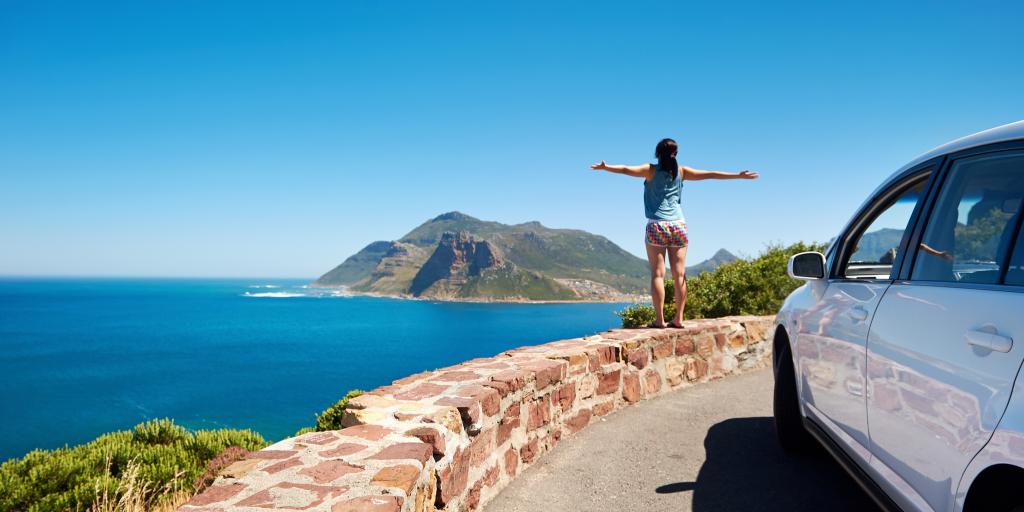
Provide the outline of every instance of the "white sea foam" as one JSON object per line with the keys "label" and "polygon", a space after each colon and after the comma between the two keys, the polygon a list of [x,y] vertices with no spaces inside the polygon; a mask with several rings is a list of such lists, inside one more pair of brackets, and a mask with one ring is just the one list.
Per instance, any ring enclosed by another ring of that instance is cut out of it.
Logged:
{"label": "white sea foam", "polygon": [[308,295],[302,293],[284,292],[264,292],[256,293],[250,292],[246,292],[242,295],[247,297],[270,298],[283,298],[304,297]]}
{"label": "white sea foam", "polygon": [[273,289],[280,288],[280,285],[267,284],[265,285],[250,285],[249,288],[261,289]]}

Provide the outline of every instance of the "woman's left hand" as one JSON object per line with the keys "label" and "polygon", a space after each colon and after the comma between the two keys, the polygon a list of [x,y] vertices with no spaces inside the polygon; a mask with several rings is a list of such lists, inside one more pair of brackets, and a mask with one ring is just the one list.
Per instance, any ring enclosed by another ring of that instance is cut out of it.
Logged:
{"label": "woman's left hand", "polygon": [[591,169],[596,170],[603,170],[607,169],[607,167],[606,163],[603,159],[600,163],[596,163],[591,165]]}
{"label": "woman's left hand", "polygon": [[739,177],[742,179],[756,179],[759,177],[759,173],[747,170],[746,170],[739,172]]}

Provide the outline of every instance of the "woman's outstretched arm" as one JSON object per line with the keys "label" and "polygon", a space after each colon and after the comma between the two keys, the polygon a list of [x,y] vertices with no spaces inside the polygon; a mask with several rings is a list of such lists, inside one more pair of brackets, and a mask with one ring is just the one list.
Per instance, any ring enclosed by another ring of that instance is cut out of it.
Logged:
{"label": "woman's outstretched arm", "polygon": [[685,166],[679,166],[684,180],[697,181],[701,180],[714,179],[726,180],[733,179],[755,179],[759,177],[758,173],[746,170],[736,173],[719,171],[701,170]]}
{"label": "woman's outstretched arm", "polygon": [[622,174],[634,177],[649,179],[653,173],[652,172],[653,166],[650,164],[645,164],[633,166],[619,165],[607,165],[603,159],[600,163],[592,164],[590,169],[597,170],[606,170],[615,173]]}

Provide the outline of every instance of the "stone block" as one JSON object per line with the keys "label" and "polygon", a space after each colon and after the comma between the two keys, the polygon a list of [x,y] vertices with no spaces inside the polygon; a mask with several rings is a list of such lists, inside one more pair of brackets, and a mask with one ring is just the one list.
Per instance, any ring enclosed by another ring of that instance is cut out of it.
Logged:
{"label": "stone block", "polygon": [[433,403],[436,405],[449,406],[455,407],[461,416],[464,427],[468,428],[479,423],[482,413],[480,403],[476,398],[448,396],[444,396]]}
{"label": "stone block", "polygon": [[691,381],[695,381],[700,379],[707,375],[708,364],[704,360],[698,359],[691,359],[686,362],[687,368],[687,378]]}
{"label": "stone block", "polygon": [[661,375],[654,369],[650,367],[643,375],[643,384],[644,382],[643,391],[645,396],[650,396],[658,393],[661,389],[662,382]]}
{"label": "stone block", "polygon": [[675,346],[675,356],[681,356],[692,354],[695,350],[694,342],[692,338],[679,339],[681,340],[676,341]]}
{"label": "stone block", "polygon": [[528,373],[525,371],[518,369],[509,369],[500,371],[490,376],[490,381],[503,384],[507,389],[506,393],[518,391],[524,387]]}
{"label": "stone block", "polygon": [[336,432],[340,435],[358,438],[371,441],[378,441],[393,432],[391,429],[377,425],[367,424],[369,425],[360,425],[348,427]]}
{"label": "stone block", "polygon": [[422,383],[406,391],[395,394],[395,398],[399,400],[404,400],[415,401],[439,396],[443,393],[448,390],[450,386],[431,383]]}
{"label": "stone block", "polygon": [[709,335],[703,335],[698,337],[696,344],[697,344],[696,348],[697,354],[706,359],[710,358],[714,351],[715,343],[713,338]]}
{"label": "stone block", "polygon": [[411,494],[421,474],[420,468],[410,465],[399,465],[386,467],[377,472],[372,478],[370,483],[377,486],[384,487],[401,489],[407,496]]}
{"label": "stone block", "polygon": [[349,489],[344,486],[328,486],[289,482],[282,482],[255,493],[236,503],[234,507],[247,507],[269,509],[311,509],[322,504],[328,499],[332,499],[341,495]]}
{"label": "stone block", "polygon": [[599,395],[614,393],[618,391],[622,372],[618,369],[613,371],[601,374],[599,374],[598,379],[599,379],[597,391]]}
{"label": "stone block", "polygon": [[632,366],[638,369],[643,369],[649,364],[649,354],[646,348],[638,348],[629,351],[627,354],[628,363]]}
{"label": "stone block", "polygon": [[586,399],[592,397],[598,388],[598,378],[593,375],[586,375],[580,378],[579,384],[578,395],[581,399]]}
{"label": "stone block", "polygon": [[430,423],[435,423],[443,426],[452,432],[457,434],[462,432],[463,420],[460,412],[454,407],[442,407],[423,421]]}
{"label": "stone block", "polygon": [[497,428],[496,441],[496,445],[500,446],[510,439],[514,429],[519,427],[521,423],[520,420],[522,405],[518,402],[510,405],[506,410]]}
{"label": "stone block", "polygon": [[674,346],[672,342],[666,341],[668,342],[657,343],[652,349],[653,358],[656,360],[666,358],[672,356],[674,353]]}
{"label": "stone block", "polygon": [[606,415],[611,412],[615,409],[615,404],[614,400],[609,400],[604,402],[594,405],[593,410],[593,414],[596,416],[602,416]]}
{"label": "stone block", "polygon": [[381,496],[364,496],[344,501],[336,504],[332,506],[331,512],[400,512],[404,501],[403,497],[379,495]]}
{"label": "stone block", "polygon": [[466,488],[468,481],[468,474],[470,467],[468,452],[458,448],[451,461],[440,469],[438,475],[438,490],[436,503],[438,508],[442,508],[455,497],[460,495]]}
{"label": "stone block", "polygon": [[469,446],[469,459],[470,465],[474,467],[479,466],[482,462],[486,461],[495,450],[495,436],[496,428],[492,427],[483,431],[472,440]]}
{"label": "stone block", "polygon": [[582,409],[575,415],[568,419],[565,423],[566,425],[573,434],[578,432],[588,425],[592,416],[592,411],[589,409]]}
{"label": "stone block", "polygon": [[555,390],[552,394],[552,398],[553,402],[557,402],[563,411],[570,409],[575,401],[576,393],[576,386],[574,382],[568,382]]}
{"label": "stone block", "polygon": [[520,458],[524,464],[531,464],[539,454],[540,446],[537,438],[533,438],[524,444],[520,449]]}
{"label": "stone block", "polygon": [[623,375],[622,386],[622,395],[624,400],[631,403],[635,403],[639,401],[641,397],[640,390],[640,377],[638,372],[628,372]]}
{"label": "stone block", "polygon": [[511,447],[505,451],[504,457],[505,471],[508,476],[514,477],[518,466],[519,458],[518,452],[515,449]]}
{"label": "stone block", "polygon": [[455,396],[463,396],[475,399],[480,403],[481,410],[485,416],[491,416],[495,415],[499,412],[501,396],[498,391],[490,387],[475,384],[461,387],[455,391]]}
{"label": "stone block", "polygon": [[551,421],[551,400],[549,394],[544,396],[527,404],[528,411],[527,428],[527,433],[535,430],[541,426],[546,425]]}
{"label": "stone block", "polygon": [[364,450],[368,447],[362,444],[352,443],[342,443],[334,447],[326,450],[319,451],[318,455],[323,458],[334,458],[347,456]]}
{"label": "stone block", "polygon": [[409,459],[418,461],[422,467],[431,459],[433,452],[433,447],[429,444],[422,442],[409,442],[407,443],[397,443],[386,446],[379,452],[368,458],[376,460],[394,460]]}
{"label": "stone block", "polygon": [[406,435],[418,438],[423,442],[430,445],[433,451],[433,455],[438,456],[444,456],[446,448],[446,443],[444,435],[440,430],[434,427],[423,426],[411,429],[406,431]]}
{"label": "stone block", "polygon": [[666,362],[665,368],[666,380],[668,381],[669,385],[674,387],[679,385],[683,382],[686,375],[687,367],[686,361],[682,360],[671,360]]}

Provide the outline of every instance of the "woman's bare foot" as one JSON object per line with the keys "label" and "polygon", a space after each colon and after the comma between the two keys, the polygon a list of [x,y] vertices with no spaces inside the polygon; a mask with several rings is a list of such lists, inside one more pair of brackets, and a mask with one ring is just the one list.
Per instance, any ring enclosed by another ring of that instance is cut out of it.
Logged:
{"label": "woman's bare foot", "polygon": [[667,324],[663,322],[660,323],[656,321],[653,321],[645,327],[650,328],[656,328],[660,329],[662,328],[666,328],[668,324]]}

